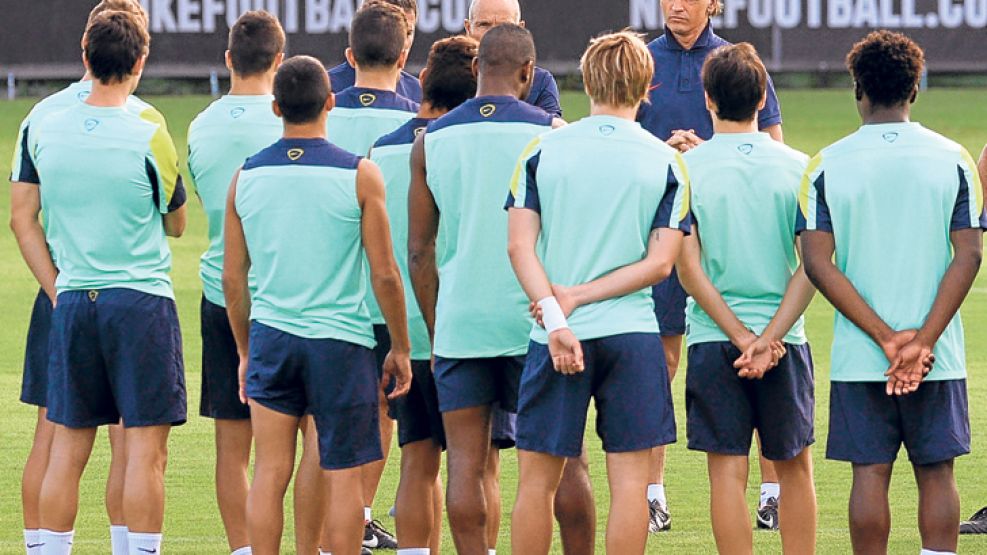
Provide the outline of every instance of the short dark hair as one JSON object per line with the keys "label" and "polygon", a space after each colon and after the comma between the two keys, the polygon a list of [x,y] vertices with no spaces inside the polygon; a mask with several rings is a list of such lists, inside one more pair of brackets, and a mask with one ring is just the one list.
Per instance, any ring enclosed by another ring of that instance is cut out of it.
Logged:
{"label": "short dark hair", "polygon": [[247,11],[240,16],[230,30],[228,44],[233,71],[239,75],[247,77],[264,73],[270,69],[278,55],[284,51],[286,37],[278,19],[264,10]]}
{"label": "short dark hair", "polygon": [[766,68],[752,45],[746,42],[719,47],[707,57],[702,69],[702,79],[705,90],[716,107],[716,115],[720,120],[740,122],[750,121],[756,117],[759,105],[766,93],[768,78]]}
{"label": "short dark hair", "polygon": [[423,99],[437,109],[451,110],[476,95],[477,83],[472,71],[472,62],[478,52],[478,42],[470,37],[462,35],[446,38],[435,42],[431,48],[426,66],[428,71],[422,84],[423,92]]}
{"label": "short dark hair", "polygon": [[274,97],[284,121],[290,124],[301,124],[313,121],[320,115],[331,93],[331,89],[327,72],[321,62],[311,56],[294,56],[283,63],[277,71],[274,82]]}
{"label": "short dark hair", "polygon": [[86,32],[84,40],[84,54],[93,77],[102,83],[107,84],[121,82],[130,76],[135,64],[148,53],[150,38],[145,25],[146,21],[133,12],[119,11],[104,11],[95,17]]}
{"label": "short dark hair", "polygon": [[352,21],[349,38],[350,47],[357,65],[368,68],[385,67],[395,65],[404,49],[410,30],[406,15],[401,9],[391,4],[380,2],[375,2],[366,5],[357,12]]}
{"label": "short dark hair", "polygon": [[532,34],[525,28],[515,24],[505,23],[493,28],[485,34],[479,46],[478,53],[479,64],[481,72],[512,73],[529,62],[534,62],[536,58],[536,50]]}
{"label": "short dark hair", "polygon": [[397,7],[404,11],[413,13],[417,18],[418,12],[418,5],[416,0],[367,0],[364,4],[365,6],[372,3],[377,3],[377,2],[389,4]]}
{"label": "short dark hair", "polygon": [[884,30],[871,32],[863,39],[855,44],[846,59],[846,64],[855,82],[858,94],[863,93],[875,105],[889,107],[896,106],[910,101],[919,83],[925,64],[924,52],[915,42],[903,34]]}

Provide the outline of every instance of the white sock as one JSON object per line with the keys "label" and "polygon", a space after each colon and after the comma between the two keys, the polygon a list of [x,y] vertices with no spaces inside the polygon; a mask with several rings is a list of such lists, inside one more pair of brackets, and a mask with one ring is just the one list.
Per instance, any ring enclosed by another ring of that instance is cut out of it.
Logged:
{"label": "white sock", "polygon": [[488,549],[488,555],[496,555],[496,549]]}
{"label": "white sock", "polygon": [[956,555],[955,552],[943,551],[936,551],[922,548],[919,555]]}
{"label": "white sock", "polygon": [[319,553],[319,555],[332,555],[332,553],[327,551],[322,551],[320,548]]}
{"label": "white sock", "polygon": [[662,507],[667,507],[667,502],[664,484],[649,484],[647,490],[647,497],[649,502],[657,500]]}
{"label": "white sock", "polygon": [[430,548],[398,548],[397,551],[397,555],[430,555]]}
{"label": "white sock", "polygon": [[252,550],[250,546],[246,546],[238,549],[232,552],[231,555],[252,555]]}
{"label": "white sock", "polygon": [[110,532],[112,555],[129,555],[128,540],[128,529],[126,526],[110,525]]}
{"label": "white sock", "polygon": [[762,483],[761,486],[760,501],[759,508],[763,508],[766,504],[769,498],[774,497],[777,501],[780,497],[780,484],[776,483]]}
{"label": "white sock", "polygon": [[162,541],[162,534],[158,533],[137,533],[129,532],[128,537],[129,555],[159,555]]}
{"label": "white sock", "polygon": [[23,534],[25,547],[27,555],[40,555],[41,551],[40,530],[36,529],[24,529]]}
{"label": "white sock", "polygon": [[372,521],[372,508],[370,507],[364,507],[364,519],[366,523],[368,523]]}
{"label": "white sock", "polygon": [[40,555],[71,555],[74,531],[64,532],[55,532],[44,529],[39,530]]}

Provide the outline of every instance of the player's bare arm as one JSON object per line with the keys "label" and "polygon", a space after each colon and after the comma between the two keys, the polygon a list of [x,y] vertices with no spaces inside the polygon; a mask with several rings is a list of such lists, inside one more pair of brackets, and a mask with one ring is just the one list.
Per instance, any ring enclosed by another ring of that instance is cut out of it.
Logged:
{"label": "player's bare arm", "polygon": [[54,304],[56,297],[55,281],[58,273],[49,251],[43,227],[39,218],[41,210],[40,189],[38,185],[30,183],[11,182],[10,226],[16,238],[21,254],[35,278]]}
{"label": "player's bare arm", "polygon": [[[401,276],[394,256],[389,223],[386,209],[384,179],[377,165],[369,160],[361,160],[357,174],[357,195],[362,214],[361,226],[363,243],[370,269],[372,288],[381,308],[391,339],[391,347],[383,366],[383,374],[394,379],[394,388],[388,398],[393,399],[406,395],[410,387],[411,379],[410,346],[404,291]],[[380,387],[385,387],[390,380],[383,379]]]}
{"label": "player's bare arm", "polygon": [[435,246],[440,215],[435,201],[427,184],[424,133],[415,139],[411,155],[411,180],[409,192],[409,221],[408,260],[410,276],[415,295],[427,327],[430,339],[434,341],[435,314],[439,282],[438,272],[436,262]]}
{"label": "player's bare arm", "polygon": [[[540,214],[533,210],[521,208],[510,208],[508,212],[508,253],[515,273],[520,284],[530,300],[542,306],[543,310],[552,311],[544,303],[555,303],[556,310],[561,311],[554,297],[551,283],[537,254],[536,247],[541,228]],[[549,336],[549,349],[556,370],[564,374],[572,374],[580,372],[584,369],[582,348],[576,337],[564,322],[552,322],[552,314],[546,314],[544,319],[549,320],[548,326]]]}
{"label": "player's bare arm", "polygon": [[978,163],[978,173],[979,173],[982,186],[985,192],[985,198],[987,198],[987,144],[985,146]]}
{"label": "player's bare arm", "polygon": [[168,237],[179,238],[184,234],[187,222],[187,206],[183,204],[182,206],[168,213],[163,215],[163,221],[165,232]]}
{"label": "player's bare arm", "polygon": [[234,176],[228,193],[224,232],[224,242],[223,291],[231,327],[236,344],[240,362],[239,370],[240,398],[242,402],[247,403],[245,391],[246,370],[249,357],[249,337],[251,300],[248,284],[248,272],[251,264],[241,221],[236,209],[236,192],[240,170]]}

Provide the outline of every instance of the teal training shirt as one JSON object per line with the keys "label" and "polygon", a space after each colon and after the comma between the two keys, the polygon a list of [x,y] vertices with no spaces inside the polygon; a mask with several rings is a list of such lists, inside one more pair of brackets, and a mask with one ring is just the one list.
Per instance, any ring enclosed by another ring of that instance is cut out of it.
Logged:
{"label": "teal training shirt", "polygon": [[[987,227],[981,184],[974,161],[963,147],[915,122],[863,125],[858,131],[828,147],[811,160],[801,185],[798,231],[819,231],[834,234],[836,264],[865,300],[886,323],[896,331],[921,328],[932,306],[942,279],[952,260],[951,231]],[[832,351],[831,380],[839,382],[883,382],[890,364],[879,345],[837,311]],[[958,312],[935,346],[936,364],[926,380],[965,379],[966,369],[963,327]]]}
{"label": "teal training shirt", "polygon": [[472,99],[432,123],[425,136],[426,166],[428,185],[440,212],[439,233],[442,240],[437,249],[439,285],[433,348],[436,355],[446,358],[481,358],[522,355],[526,353],[531,325],[527,309],[528,301],[513,272],[507,253],[507,214],[502,208],[517,161],[525,148],[533,139],[551,129],[552,116],[511,96],[486,96]]}
{"label": "teal training shirt", "polygon": [[[336,94],[336,106],[330,111],[327,123],[328,139],[341,148],[359,156],[367,156],[374,143],[383,136],[392,132],[414,118],[419,108],[418,104],[394,92],[353,86]],[[384,320],[372,291],[369,291],[367,302],[374,324],[383,324]],[[369,278],[369,266],[365,264],[365,269]]]}
{"label": "teal training shirt", "polygon": [[[551,283],[570,286],[590,282],[623,267],[641,261],[646,255],[652,230],[670,227],[690,234],[689,199],[689,180],[682,157],[673,149],[654,137],[635,122],[608,116],[591,116],[536,139],[527,147],[516,168],[506,207],[533,210],[540,214],[539,255]],[[579,307],[568,318],[569,327],[580,341],[631,333],[658,333],[651,287],[627,295]],[[548,338],[544,327],[533,325],[530,338],[538,343],[547,344]]]}
{"label": "teal training shirt", "polygon": [[22,171],[37,178],[34,183],[43,183],[41,198],[46,214],[46,235],[59,269],[56,287],[59,292],[84,289],[128,288],[154,295],[174,298],[170,278],[171,256],[161,216],[184,205],[186,195],[178,169],[178,160],[174,145],[164,125],[156,121],[160,116],[154,109],[136,115],[129,107],[96,107],[80,102],[46,117],[29,131],[27,166]]}
{"label": "teal training shirt", "polygon": [[[692,191],[691,207],[701,246],[701,267],[739,320],[759,336],[778,310],[790,280],[798,266],[795,235],[799,188],[809,157],[774,140],[764,133],[719,134],[683,155],[690,172]],[[687,344],[730,341],[727,336],[698,304],[690,297],[687,310]],[[798,346],[807,342],[801,317],[783,339],[787,343]]]}
{"label": "teal training shirt", "polygon": [[199,262],[204,297],[213,304],[225,307],[222,282],[224,248],[223,233],[227,195],[233,176],[247,158],[280,139],[283,127],[281,121],[272,111],[273,95],[240,96],[228,95],[215,101],[194,119],[188,131],[188,161],[189,171],[207,217],[209,246]]}
{"label": "teal training shirt", "polygon": [[410,157],[413,144],[417,136],[424,132],[431,119],[414,118],[393,132],[378,140],[371,151],[370,159],[379,165],[385,180],[387,209],[390,225],[395,258],[403,279],[411,343],[411,359],[416,360],[430,360],[432,350],[427,328],[415,296],[410,277],[408,263],[408,196],[411,179],[410,164]]}
{"label": "teal training shirt", "polygon": [[361,158],[339,148],[323,139],[282,139],[246,161],[238,177],[235,206],[241,220],[257,288],[252,297],[251,319],[284,332],[304,338],[334,339],[373,348],[375,341],[365,301],[367,284],[363,270],[362,213],[357,196],[357,172]]}

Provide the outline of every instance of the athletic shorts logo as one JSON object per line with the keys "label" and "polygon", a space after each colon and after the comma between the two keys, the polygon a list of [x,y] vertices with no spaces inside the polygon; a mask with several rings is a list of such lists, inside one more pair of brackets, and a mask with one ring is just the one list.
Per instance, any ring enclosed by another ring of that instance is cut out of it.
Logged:
{"label": "athletic shorts logo", "polygon": [[883,139],[889,143],[894,143],[897,139],[899,135],[899,133],[895,132],[889,132],[882,135]]}
{"label": "athletic shorts logo", "polygon": [[88,291],[88,297],[91,302],[95,302],[98,298],[99,294],[99,290],[92,290]]}
{"label": "athletic shorts logo", "polygon": [[605,136],[611,136],[615,131],[615,127],[611,125],[603,125],[599,127],[600,133]]}
{"label": "athletic shorts logo", "polygon": [[87,132],[91,132],[95,130],[100,124],[99,120],[90,118],[84,122],[84,126]]}
{"label": "athletic shorts logo", "polygon": [[375,94],[369,93],[364,93],[359,96],[359,101],[364,107],[368,107],[374,104],[377,98]]}
{"label": "athletic shorts logo", "polygon": [[245,113],[246,109],[243,107],[236,107],[231,110],[230,115],[232,118],[236,119],[240,117]]}
{"label": "athletic shorts logo", "polygon": [[304,154],[304,150],[300,148],[293,148],[288,150],[287,154],[288,158],[292,161],[296,161],[301,158]]}
{"label": "athletic shorts logo", "polygon": [[497,107],[493,104],[484,104],[479,110],[480,115],[485,118],[491,117],[496,111]]}
{"label": "athletic shorts logo", "polygon": [[742,144],[737,147],[738,151],[746,155],[750,155],[754,148],[752,144],[744,143],[746,144]]}
{"label": "athletic shorts logo", "polygon": [[424,127],[419,127],[414,129],[414,135],[416,138],[423,134],[426,130],[427,128],[423,126]]}

